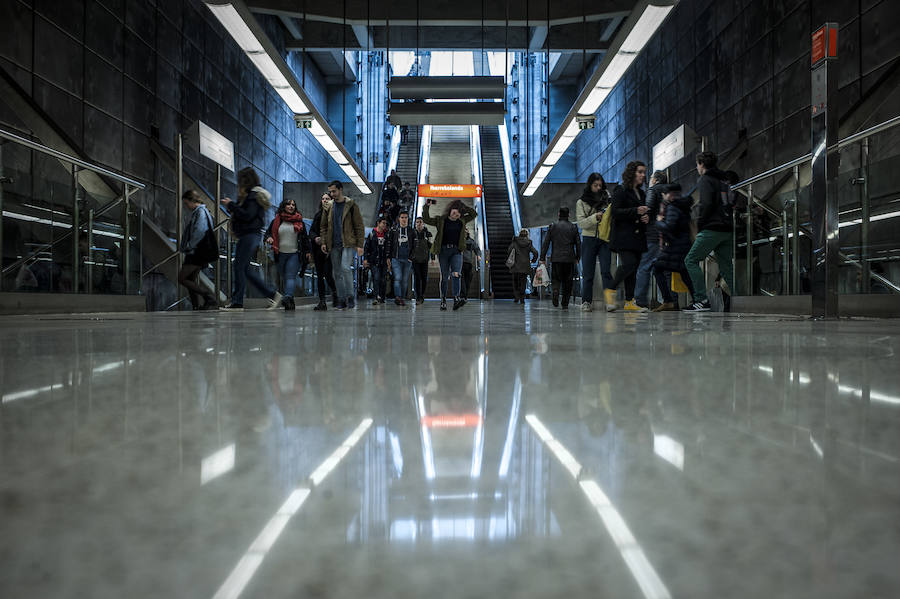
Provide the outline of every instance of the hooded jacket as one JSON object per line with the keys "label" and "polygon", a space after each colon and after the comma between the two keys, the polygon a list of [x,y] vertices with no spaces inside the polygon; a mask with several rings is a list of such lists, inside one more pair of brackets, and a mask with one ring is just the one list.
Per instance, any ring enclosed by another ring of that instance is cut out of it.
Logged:
{"label": "hooded jacket", "polygon": [[377,229],[373,229],[365,241],[363,258],[368,262],[370,267],[377,266],[386,266],[390,257],[390,245],[391,231],[387,228],[382,235],[379,235]]}
{"label": "hooded jacket", "polygon": [[519,235],[514,238],[507,250],[507,255],[514,247],[516,250],[515,264],[510,269],[510,273],[526,273],[530,274],[532,261],[538,257],[538,252],[534,247],[529,237]]}
{"label": "hooded jacket", "polygon": [[261,187],[256,186],[249,191],[242,201],[232,203],[227,206],[231,216],[231,226],[234,233],[237,237],[253,234],[259,234],[264,226],[264,219],[267,211],[271,204],[271,194]]}
{"label": "hooded jacket", "polygon": [[548,250],[552,244],[551,258],[553,263],[573,263],[579,260],[581,252],[581,240],[576,226],[566,219],[561,219],[549,227],[548,231],[543,240],[540,255],[540,260],[545,260]]}
{"label": "hooded jacket", "polygon": [[710,169],[700,177],[697,183],[697,189],[699,193],[699,206],[698,231],[707,230],[725,232],[733,232],[733,224],[731,219],[726,217],[721,205],[722,192],[727,190],[727,186],[725,173],[718,169]]}
{"label": "hooded jacket", "polygon": [[413,226],[413,231],[416,238],[412,256],[412,261],[416,263],[428,263],[429,255],[432,245],[431,239],[432,234],[428,229],[423,227],[421,231],[416,230]]}
{"label": "hooded jacket", "polygon": [[656,222],[656,227],[659,233],[661,249],[654,266],[658,269],[672,271],[681,271],[684,267],[684,260],[691,247],[691,234],[690,230],[692,198],[688,197],[678,197],[666,205],[665,212],[665,220]]}
{"label": "hooded jacket", "polygon": [[613,210],[610,243],[610,247],[614,252],[627,251],[641,253],[645,252],[647,247],[645,224],[640,222],[641,216],[637,213],[637,208],[645,204],[645,193],[641,190],[628,189],[621,185],[613,195],[610,209]]}
{"label": "hooded jacket", "polygon": [[411,262],[415,253],[416,253],[417,239],[415,228],[412,224],[408,224],[405,228],[397,224],[388,230],[389,258],[394,259],[399,258],[398,253],[400,245],[400,237],[401,229],[406,229],[408,252],[409,250],[408,258]]}
{"label": "hooded jacket", "polygon": [[[342,227],[342,248],[363,248],[365,240],[365,230],[359,206],[351,198],[345,198],[340,227]],[[328,251],[332,250],[333,236],[333,227],[334,201],[331,206],[323,215],[320,230],[320,235]]]}

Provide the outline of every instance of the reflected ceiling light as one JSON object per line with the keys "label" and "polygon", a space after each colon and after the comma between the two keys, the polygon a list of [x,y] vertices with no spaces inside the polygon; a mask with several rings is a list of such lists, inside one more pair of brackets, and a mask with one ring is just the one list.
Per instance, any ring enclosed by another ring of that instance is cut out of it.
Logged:
{"label": "reflected ceiling light", "polygon": [[342,169],[347,175],[351,172],[356,175],[356,179],[350,178],[361,193],[368,194],[372,193],[372,189],[346,149],[337,141],[337,137],[324,120],[297,81],[292,71],[261,29],[252,14],[242,0],[205,0],[206,5],[275,91],[295,115],[312,115],[312,126],[309,130],[313,137],[340,166],[351,165],[351,169]]}
{"label": "reflected ceiling light", "polygon": [[532,196],[546,177],[552,167],[556,165],[579,132],[576,115],[593,115],[608,97],[613,88],[617,85],[676,4],[678,0],[645,0],[638,3],[625,23],[595,72],[588,81],[551,142],[527,179],[523,195]]}
{"label": "reflected ceiling light", "polygon": [[372,418],[367,418],[362,421],[344,442],[318,467],[313,472],[309,478],[313,486],[318,486],[352,449],[361,438],[366,431],[370,428],[373,422]]}
{"label": "reflected ceiling light", "polygon": [[6,394],[4,394],[0,400],[0,402],[5,403],[36,396],[42,393],[61,389],[66,386],[63,384],[55,384]]}
{"label": "reflected ceiling light", "polygon": [[582,470],[582,466],[566,448],[557,440],[535,414],[527,414],[526,420],[540,440],[551,452],[569,473],[577,480]]}
{"label": "reflected ceiling light", "polygon": [[201,485],[204,485],[218,477],[232,470],[235,464],[236,447],[233,443],[228,446],[204,458],[201,463]]}
{"label": "reflected ceiling light", "polygon": [[624,519],[608,497],[594,480],[584,480],[579,483],[582,490],[600,516],[603,523],[646,599],[671,599],[671,594],[649,561],[641,546],[633,535]]}
{"label": "reflected ceiling light", "polygon": [[663,459],[682,471],[684,470],[684,445],[667,435],[659,435],[653,434],[653,450],[656,455]]}

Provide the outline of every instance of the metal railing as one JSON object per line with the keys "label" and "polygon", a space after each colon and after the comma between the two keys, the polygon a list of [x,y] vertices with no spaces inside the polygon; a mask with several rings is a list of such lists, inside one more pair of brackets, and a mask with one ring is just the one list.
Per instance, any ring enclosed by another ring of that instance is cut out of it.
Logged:
{"label": "metal railing", "polygon": [[[798,201],[800,190],[799,168],[813,159],[812,152],[736,183],[731,189],[746,190],[748,205],[745,222],[747,241],[745,245],[745,276],[748,295],[753,293],[753,217],[752,206],[757,206],[782,222],[780,230],[783,240],[783,286],[785,290],[792,289],[795,294],[799,292],[800,257],[799,238],[801,234],[812,239],[812,232],[799,222]],[[769,178],[790,171],[794,186],[794,196],[779,212],[753,195],[753,185]],[[878,281],[893,293],[900,294],[900,287],[882,275],[870,271],[868,260],[868,242],[867,238],[869,223],[868,197],[864,190],[861,225],[863,229],[863,260],[856,260],[842,253],[838,254],[842,262],[861,270],[864,289],[868,289],[871,280]],[[826,151],[830,154],[860,142],[864,143],[864,149],[861,169],[868,171],[868,138],[900,126],[900,114],[883,122],[853,134],[841,140]],[[738,256],[738,246],[735,242],[733,258],[736,264]],[[863,183],[868,179],[867,175],[862,177]]]}
{"label": "metal railing", "polygon": [[[4,275],[38,261],[42,254],[64,242],[72,240],[72,291],[77,293],[80,286],[80,268],[82,264],[80,253],[80,233],[85,229],[87,233],[87,250],[89,254],[84,262],[86,291],[92,292],[93,286],[95,220],[124,202],[124,215],[122,225],[122,267],[124,275],[124,291],[127,295],[131,290],[130,282],[132,233],[130,224],[131,196],[146,187],[144,183],[95,164],[26,138],[4,129],[0,129],[0,139],[4,140],[54,158],[70,168],[72,188],[72,224],[67,232],[49,242],[32,249],[30,255],[17,258],[13,263],[2,268],[0,272]],[[84,173],[95,177],[91,182],[103,188],[107,188],[115,198],[98,208],[89,209],[86,222],[80,217],[80,202],[85,199],[81,179]],[[97,175],[120,182],[124,185],[124,192],[120,195]],[[0,188],[0,222],[4,218],[2,186]],[[0,226],[0,248],[3,248],[3,234]],[[144,213],[139,209],[141,220]]]}

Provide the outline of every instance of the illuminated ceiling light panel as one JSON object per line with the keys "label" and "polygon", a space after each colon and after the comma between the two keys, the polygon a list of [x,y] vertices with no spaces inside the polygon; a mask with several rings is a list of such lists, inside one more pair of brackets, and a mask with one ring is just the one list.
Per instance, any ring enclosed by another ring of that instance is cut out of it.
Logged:
{"label": "illuminated ceiling light panel", "polygon": [[625,52],[639,53],[652,37],[674,6],[660,6],[648,5],[638,21],[621,46],[620,51]]}

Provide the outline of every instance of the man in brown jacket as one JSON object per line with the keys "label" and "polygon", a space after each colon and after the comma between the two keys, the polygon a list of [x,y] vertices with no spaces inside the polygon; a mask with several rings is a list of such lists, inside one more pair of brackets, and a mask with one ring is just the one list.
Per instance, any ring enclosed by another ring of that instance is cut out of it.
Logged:
{"label": "man in brown jacket", "polygon": [[329,184],[328,192],[332,200],[331,208],[323,215],[322,238],[322,251],[330,255],[338,300],[337,309],[355,308],[355,294],[351,267],[355,258],[362,255],[365,238],[365,231],[359,206],[351,199],[344,196],[342,183],[336,179]]}

